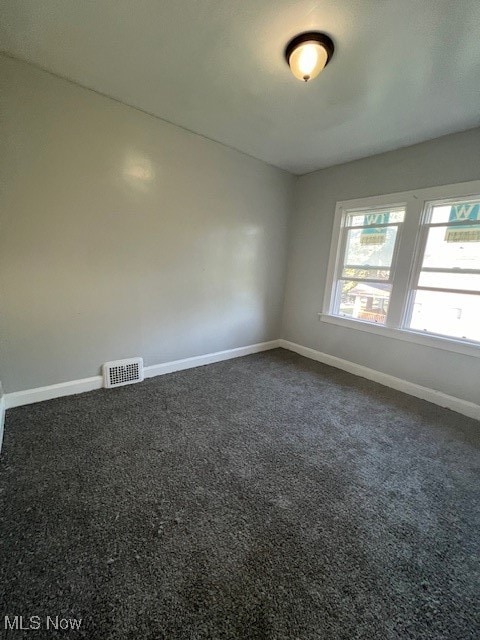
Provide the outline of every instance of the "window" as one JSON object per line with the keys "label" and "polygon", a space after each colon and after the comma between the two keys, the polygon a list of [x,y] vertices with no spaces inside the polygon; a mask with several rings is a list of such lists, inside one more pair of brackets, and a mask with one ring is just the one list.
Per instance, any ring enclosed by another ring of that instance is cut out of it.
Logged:
{"label": "window", "polygon": [[431,203],[426,207],[424,224],[421,230],[422,243],[412,289],[412,302],[409,309],[407,324],[410,329],[468,340],[480,342],[480,197],[475,201],[468,200]]}
{"label": "window", "polygon": [[385,324],[394,276],[394,256],[399,234],[399,230],[404,218],[405,208],[346,212],[343,231],[342,264],[337,282],[333,305],[333,313],[341,316]]}
{"label": "window", "polygon": [[460,345],[475,349],[475,356],[480,350],[480,181],[361,200],[338,203],[325,300],[323,320],[422,342],[437,340],[437,346]]}

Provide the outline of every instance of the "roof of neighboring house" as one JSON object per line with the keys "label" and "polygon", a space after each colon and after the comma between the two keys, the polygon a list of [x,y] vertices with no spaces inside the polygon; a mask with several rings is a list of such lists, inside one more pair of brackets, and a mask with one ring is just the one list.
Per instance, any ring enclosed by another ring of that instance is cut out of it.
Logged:
{"label": "roof of neighboring house", "polygon": [[375,284],[358,283],[354,288],[349,291],[349,295],[350,295],[385,298],[389,297],[391,286],[390,284],[377,283]]}

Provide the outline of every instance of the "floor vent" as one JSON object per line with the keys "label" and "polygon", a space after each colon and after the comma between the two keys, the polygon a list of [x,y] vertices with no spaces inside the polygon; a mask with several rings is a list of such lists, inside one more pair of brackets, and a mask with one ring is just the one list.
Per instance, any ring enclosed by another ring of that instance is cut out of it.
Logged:
{"label": "floor vent", "polygon": [[103,365],[104,386],[107,388],[115,387],[142,381],[144,379],[143,366],[143,359],[139,357],[108,362]]}

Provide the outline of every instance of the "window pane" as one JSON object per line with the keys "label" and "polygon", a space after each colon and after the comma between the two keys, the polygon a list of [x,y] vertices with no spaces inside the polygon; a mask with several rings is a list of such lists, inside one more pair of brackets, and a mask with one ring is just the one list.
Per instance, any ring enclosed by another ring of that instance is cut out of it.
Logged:
{"label": "window pane", "polygon": [[471,274],[432,272],[421,272],[419,280],[419,286],[440,288],[459,289],[465,290],[480,291],[480,274]]}
{"label": "window pane", "polygon": [[350,212],[346,218],[346,226],[374,226],[379,224],[398,223],[403,222],[404,218],[405,210],[403,209],[390,209],[356,212]]}
{"label": "window pane", "polygon": [[470,340],[480,341],[480,296],[465,294],[446,293],[425,291],[416,291],[410,328],[421,331]]}
{"label": "window pane", "polygon": [[431,223],[451,222],[458,220],[480,220],[480,200],[465,200],[447,204],[440,204],[433,206],[432,210]]}
{"label": "window pane", "polygon": [[335,311],[338,315],[379,324],[385,324],[391,290],[391,285],[383,283],[361,283],[354,281],[340,281],[339,308]]}
{"label": "window pane", "polygon": [[344,264],[353,267],[384,267],[389,268],[391,265],[397,232],[397,227],[371,227],[367,229],[352,229],[347,232],[347,240]]}
{"label": "window pane", "polygon": [[388,280],[390,276],[390,269],[373,269],[351,268],[347,267],[343,269],[342,276],[344,278],[363,278],[379,280]]}
{"label": "window pane", "polygon": [[[480,236],[479,241],[457,242],[455,236],[455,232],[459,227],[451,227],[444,226],[429,228],[428,235],[422,267],[426,267],[472,269],[480,269]],[[471,226],[467,229],[464,227],[460,229],[463,233],[480,233],[480,225]]]}

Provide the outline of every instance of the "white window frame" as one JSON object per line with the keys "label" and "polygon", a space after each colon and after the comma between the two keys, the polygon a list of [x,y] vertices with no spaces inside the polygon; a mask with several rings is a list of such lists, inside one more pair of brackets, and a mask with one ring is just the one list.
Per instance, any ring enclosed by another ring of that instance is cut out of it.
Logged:
{"label": "white window frame", "polygon": [[[353,212],[350,208],[342,211],[341,230],[339,234],[338,255],[338,259],[335,280],[332,287],[331,304],[330,308],[336,307],[340,293],[338,283],[343,280],[351,278],[341,278],[340,272],[347,266],[340,260],[341,256],[345,256],[347,241],[347,237],[349,229],[362,229],[362,226],[350,226],[346,224],[348,214]],[[369,283],[378,282],[391,285],[393,292],[394,281],[403,226],[404,222],[396,223],[376,224],[374,228],[380,228],[397,227],[397,233],[390,267],[388,267],[389,273],[389,279],[383,279],[375,278],[369,279],[358,278],[359,282],[365,282]],[[377,207],[368,206],[353,210],[356,215],[363,211],[372,213],[376,210],[385,210],[385,207]],[[392,210],[406,209],[406,203],[393,203],[387,207]],[[394,326],[388,317],[387,324],[382,326]],[[352,276],[351,280],[356,280],[358,279]]]}
{"label": "white window frame", "polygon": [[[454,200],[471,198],[480,195],[480,180],[463,183],[337,202],[330,251],[323,305],[319,318],[324,322],[388,337],[426,345],[475,357],[480,357],[480,343],[417,331],[407,327],[413,302],[413,291],[418,280],[428,228],[425,223],[430,203],[440,200]],[[378,209],[389,207],[405,207],[405,217],[403,222],[398,225],[397,239],[391,266],[390,278],[393,282],[386,325],[381,325],[366,321],[339,316],[332,313],[335,304],[336,284],[340,278],[344,251],[342,240],[347,234],[343,233],[347,214],[353,211]]]}

